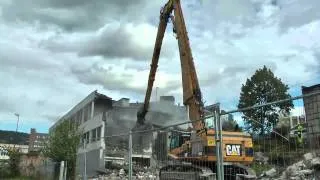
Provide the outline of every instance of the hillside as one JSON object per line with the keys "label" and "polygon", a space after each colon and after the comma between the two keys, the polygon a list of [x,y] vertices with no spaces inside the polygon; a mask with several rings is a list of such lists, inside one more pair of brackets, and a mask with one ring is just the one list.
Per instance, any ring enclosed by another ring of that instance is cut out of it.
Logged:
{"label": "hillside", "polygon": [[17,144],[28,144],[29,133],[24,133],[20,132],[16,133],[15,131],[10,131],[0,130],[0,143]]}

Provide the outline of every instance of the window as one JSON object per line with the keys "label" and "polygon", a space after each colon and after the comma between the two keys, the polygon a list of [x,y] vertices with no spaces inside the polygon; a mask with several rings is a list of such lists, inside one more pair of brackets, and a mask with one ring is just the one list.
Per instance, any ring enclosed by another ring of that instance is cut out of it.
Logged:
{"label": "window", "polygon": [[78,119],[79,117],[78,121],[79,125],[78,123],[79,126],[82,122],[83,112],[82,108],[79,112],[79,115]]}
{"label": "window", "polygon": [[170,138],[170,149],[174,149],[182,146],[182,144],[189,140],[190,140],[190,135],[186,134],[172,134]]}
{"label": "window", "polygon": [[96,128],[92,130],[92,142],[96,141],[96,136],[97,136],[96,132]]}
{"label": "window", "polygon": [[97,129],[97,140],[100,140],[101,136],[101,127],[100,125]]}
{"label": "window", "polygon": [[83,122],[85,122],[91,119],[92,101],[91,103],[89,103],[82,108],[77,114],[77,116],[78,118],[76,119],[80,119],[80,125]]}
{"label": "window", "polygon": [[85,134],[83,134],[80,140],[81,142],[80,143],[82,147],[83,147],[85,140]]}
{"label": "window", "polygon": [[86,120],[90,120],[91,118],[91,103],[89,103],[87,107],[88,115],[88,119]]}
{"label": "window", "polygon": [[83,134],[82,137],[82,142],[87,144],[88,142],[89,144],[89,132],[87,132]]}
{"label": "window", "polygon": [[0,154],[2,155],[0,156],[7,156],[7,152],[4,150],[3,151],[2,150]]}
{"label": "window", "polygon": [[89,116],[88,115],[88,105],[83,108],[84,114],[84,122],[86,122],[87,121]]}

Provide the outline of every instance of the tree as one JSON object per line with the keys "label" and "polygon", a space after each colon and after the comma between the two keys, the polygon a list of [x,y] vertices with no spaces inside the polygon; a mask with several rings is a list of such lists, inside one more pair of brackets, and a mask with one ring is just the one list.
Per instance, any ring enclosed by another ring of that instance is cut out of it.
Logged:
{"label": "tree", "polygon": [[[281,81],[281,79],[276,77],[271,70],[264,66],[263,68],[256,70],[255,74],[242,85],[238,107],[239,108],[244,108],[256,105],[265,104],[265,103],[290,98],[290,94],[288,93],[289,87]],[[242,117],[248,130],[262,135],[270,131],[275,126],[278,121],[280,113],[289,113],[293,106],[292,100],[287,102],[281,103],[260,107],[262,108],[254,108],[247,111],[243,111],[243,115]]]}
{"label": "tree", "polygon": [[79,145],[81,137],[82,132],[78,130],[77,127],[76,123],[71,122],[67,120],[64,120],[63,122],[56,127],[53,131],[49,133],[49,138],[47,142],[45,143],[44,147],[43,152],[45,156],[50,158],[51,159],[55,162],[59,162],[63,161],[67,162],[67,173],[68,179],[75,179],[76,168],[76,164],[77,152]]}
{"label": "tree", "polygon": [[[20,161],[21,157],[21,152],[20,152],[18,147],[17,149],[14,145],[13,147],[7,146],[0,146],[0,149],[4,152],[6,152],[9,157],[8,163],[9,165],[9,175],[12,177],[16,177],[20,175],[19,166]],[[3,173],[2,171],[1,173]]]}

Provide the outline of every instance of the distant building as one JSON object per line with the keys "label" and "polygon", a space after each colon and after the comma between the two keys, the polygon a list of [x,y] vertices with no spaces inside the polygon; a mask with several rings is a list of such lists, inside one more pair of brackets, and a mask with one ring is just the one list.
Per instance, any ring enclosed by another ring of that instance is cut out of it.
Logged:
{"label": "distant building", "polygon": [[25,154],[29,153],[28,152],[28,145],[11,144],[4,144],[0,143],[0,160],[5,160],[9,159],[8,152],[7,148],[14,148],[18,149],[20,153]]}
{"label": "distant building", "polygon": [[[308,124],[308,131],[311,133],[315,133],[319,134],[320,132],[320,94],[312,96],[306,97],[303,98],[303,99],[306,117],[306,120]],[[309,86],[309,87],[302,86],[302,94],[305,95],[311,93],[320,92],[320,84],[316,84],[318,85]]]}
{"label": "distant building", "polygon": [[48,138],[48,134],[44,133],[40,133],[36,132],[36,129],[35,128],[31,128],[29,138],[29,152],[35,151],[39,151],[43,148],[44,144],[47,140]]}
{"label": "distant building", "polygon": [[287,127],[289,127],[291,129],[295,128],[298,124],[305,124],[306,122],[306,120],[305,115],[302,115],[298,116],[289,116],[281,117],[279,118],[279,122],[277,123],[276,128]]}
{"label": "distant building", "polygon": [[9,159],[7,148],[6,150],[5,148],[0,146],[0,160],[5,160]]}

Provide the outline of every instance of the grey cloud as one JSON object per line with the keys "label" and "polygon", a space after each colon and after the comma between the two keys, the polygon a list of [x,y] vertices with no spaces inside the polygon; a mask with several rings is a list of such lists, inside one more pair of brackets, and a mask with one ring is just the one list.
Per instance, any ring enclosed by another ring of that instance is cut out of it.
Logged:
{"label": "grey cloud", "polygon": [[234,65],[230,65],[225,68],[220,72],[208,73],[207,72],[208,76],[203,78],[200,78],[200,82],[203,87],[209,87],[222,82],[220,81],[226,81],[231,79],[234,82],[238,81],[236,79],[243,76],[244,75],[249,75],[249,73],[254,73],[257,69],[263,67],[261,66],[265,65],[273,71],[273,72],[277,70],[277,66],[276,63],[272,62],[262,62],[258,64],[252,64]]}
{"label": "grey cloud", "polygon": [[316,57],[317,63],[317,67],[316,68],[314,67],[309,67],[316,70],[317,71],[316,74],[320,74],[320,52],[315,52],[314,55],[315,59]]}
{"label": "grey cloud", "polygon": [[318,60],[320,64],[320,52],[315,52],[314,55],[317,61]]}
{"label": "grey cloud", "polygon": [[197,36],[201,36],[201,32],[205,30],[213,32],[213,35],[216,36],[237,39],[244,37],[250,33],[250,29],[254,27],[265,23],[259,16],[263,10],[266,5],[270,5],[275,4],[271,1],[267,3],[263,0],[239,0],[235,1],[231,0],[216,0],[214,1],[205,1],[201,3],[198,1],[194,1],[193,7],[186,6],[184,9],[186,13],[187,24],[192,24],[192,26],[188,27],[190,32],[194,33]]}
{"label": "grey cloud", "polygon": [[129,0],[97,0],[93,1],[77,0],[26,0],[22,1],[18,0],[12,0],[11,4],[8,5],[3,8],[3,18],[9,22],[20,20],[26,22],[34,23],[38,21],[42,24],[52,25],[56,25],[67,31],[84,30],[90,30],[100,27],[108,21],[112,19],[116,20],[120,20],[120,17],[131,21],[142,17],[142,15],[136,12],[142,11],[146,0],[137,0],[133,1]]}
{"label": "grey cloud", "polygon": [[47,102],[44,100],[38,100],[37,99],[36,104],[41,107],[42,106],[44,106]]}
{"label": "grey cloud", "polygon": [[201,78],[200,77],[200,82],[203,87],[210,86],[220,83],[220,82],[229,78],[233,78],[237,77],[238,74],[245,73],[249,71],[253,68],[249,66],[228,66],[219,73],[220,72],[208,73],[207,72],[208,76],[207,77]]}
{"label": "grey cloud", "polygon": [[55,122],[61,117],[56,115],[56,114],[42,114],[42,118],[43,117],[51,122]]}
{"label": "grey cloud", "polygon": [[285,62],[289,62],[290,61],[298,55],[294,54],[290,54],[288,55],[284,55],[284,57],[283,58]]}
{"label": "grey cloud", "polygon": [[2,94],[1,92],[0,97],[0,112],[14,112],[15,110],[15,102],[10,100],[11,98],[10,99],[10,94]]}
{"label": "grey cloud", "polygon": [[281,5],[280,18],[280,24],[281,32],[287,32],[287,30],[291,28],[295,28],[309,23],[320,18],[319,8],[320,6],[320,1],[318,0],[294,0],[290,1],[284,0],[278,0],[278,3],[280,7]]}
{"label": "grey cloud", "polygon": [[78,68],[72,67],[71,69],[71,73],[75,75],[75,76],[81,83],[89,85],[101,85],[106,89],[110,90],[129,91],[134,91],[138,93],[142,93],[144,89],[134,89],[129,86],[129,82],[133,81],[132,76],[123,74],[121,74],[118,76],[114,73],[107,69],[98,66],[98,65],[95,64],[90,67],[85,68],[77,67]]}
{"label": "grey cloud", "polygon": [[[113,28],[107,28],[103,31],[101,36],[95,37],[90,40],[86,43],[85,43],[83,47],[79,53],[80,56],[88,56],[101,55],[108,58],[113,58],[117,57],[124,58],[133,58],[139,60],[144,60],[148,59],[149,60],[152,54],[153,47],[143,48],[139,47],[133,42],[132,37],[129,33],[125,28],[121,26],[115,29]],[[141,41],[148,41],[148,39],[141,39]]]}
{"label": "grey cloud", "polygon": [[[191,14],[195,16],[191,19],[199,19],[198,22],[192,22],[196,29],[203,30],[204,28],[203,21],[210,24],[204,26],[207,30],[210,26],[210,30],[220,36],[222,34],[228,37],[239,38],[249,33],[246,29],[265,24],[266,23],[265,19],[258,17],[264,13],[264,11],[269,12],[270,7],[275,7],[277,10],[269,17],[268,21],[272,20],[274,25],[279,25],[280,31],[280,33],[286,33],[291,28],[296,28],[316,20],[320,18],[320,13],[318,13],[318,8],[320,5],[320,0],[243,0],[234,1],[230,0],[216,0],[214,1],[210,1],[204,2],[202,7],[198,6]],[[202,16],[205,12],[206,16]],[[208,23],[213,21],[214,23]],[[279,22],[279,24],[274,23]]]}
{"label": "grey cloud", "polygon": [[206,21],[207,22],[214,22],[216,23],[212,23],[211,27],[215,29],[217,28],[219,24],[224,23],[237,24],[239,23],[243,25],[243,27],[250,27],[254,25],[258,22],[257,21],[256,17],[257,13],[256,5],[253,3],[247,0],[240,0],[236,1],[230,0],[218,0],[214,1],[207,1],[205,5],[204,4],[203,9],[206,12],[206,16],[203,17],[203,12],[197,15],[202,16]]}
{"label": "grey cloud", "polygon": [[[125,68],[126,70],[129,69],[136,69],[138,71],[142,71],[150,69],[148,66],[146,66],[143,64],[137,62],[131,63],[129,62],[125,64]],[[159,61],[161,61],[160,59]]]}
{"label": "grey cloud", "polygon": [[40,118],[45,119],[46,117],[42,117],[40,113],[54,113],[58,114],[66,108],[65,106],[73,97],[79,95],[80,88],[82,92],[88,90],[88,87],[73,88],[79,84],[74,83],[74,80],[69,77],[66,70],[69,65],[68,58],[63,58],[45,53],[44,51],[28,48],[18,45],[14,48],[9,44],[2,44],[0,41],[0,81],[2,86],[0,88],[0,111],[4,114],[12,113],[17,111],[30,119],[36,119]]}
{"label": "grey cloud", "polygon": [[[71,70],[72,74],[82,83],[88,85],[99,85],[103,86],[106,90],[111,90],[118,91],[122,93],[135,93],[139,95],[144,95],[146,90],[146,87],[133,87],[128,84],[132,81],[133,81],[133,77],[132,74],[117,72],[113,72],[109,69],[103,68],[104,67],[100,67],[96,64],[91,65],[93,66],[82,68],[84,67],[72,67]],[[165,87],[161,87],[161,91],[165,94],[169,92],[178,88],[179,86],[179,82],[175,81],[169,81],[166,85]],[[147,82],[144,83],[147,84]]]}
{"label": "grey cloud", "polygon": [[48,55],[40,51],[35,50],[31,49],[23,49],[16,46],[12,46],[9,44],[2,44],[0,41],[0,60],[1,64],[0,69],[4,68],[11,67],[22,69],[36,70],[43,69],[60,69],[61,68],[59,64],[48,57]]}
{"label": "grey cloud", "polygon": [[[107,59],[124,58],[132,59],[138,61],[151,61],[153,50],[154,49],[153,44],[150,46],[141,47],[133,39],[134,36],[141,36],[142,32],[137,32],[140,34],[132,34],[123,24],[118,25],[114,25],[117,27],[110,25],[103,27],[98,35],[89,35],[86,37],[82,37],[80,36],[74,40],[68,41],[67,36],[72,36],[72,34],[69,34],[66,36],[54,36],[46,40],[42,41],[39,45],[40,47],[48,49],[54,52],[75,52],[81,57],[98,56],[102,56]],[[163,45],[161,53],[161,57],[165,57],[169,58],[173,56],[175,52],[170,43],[167,43]],[[155,37],[152,39],[148,39],[142,38],[141,41],[154,41]]]}

